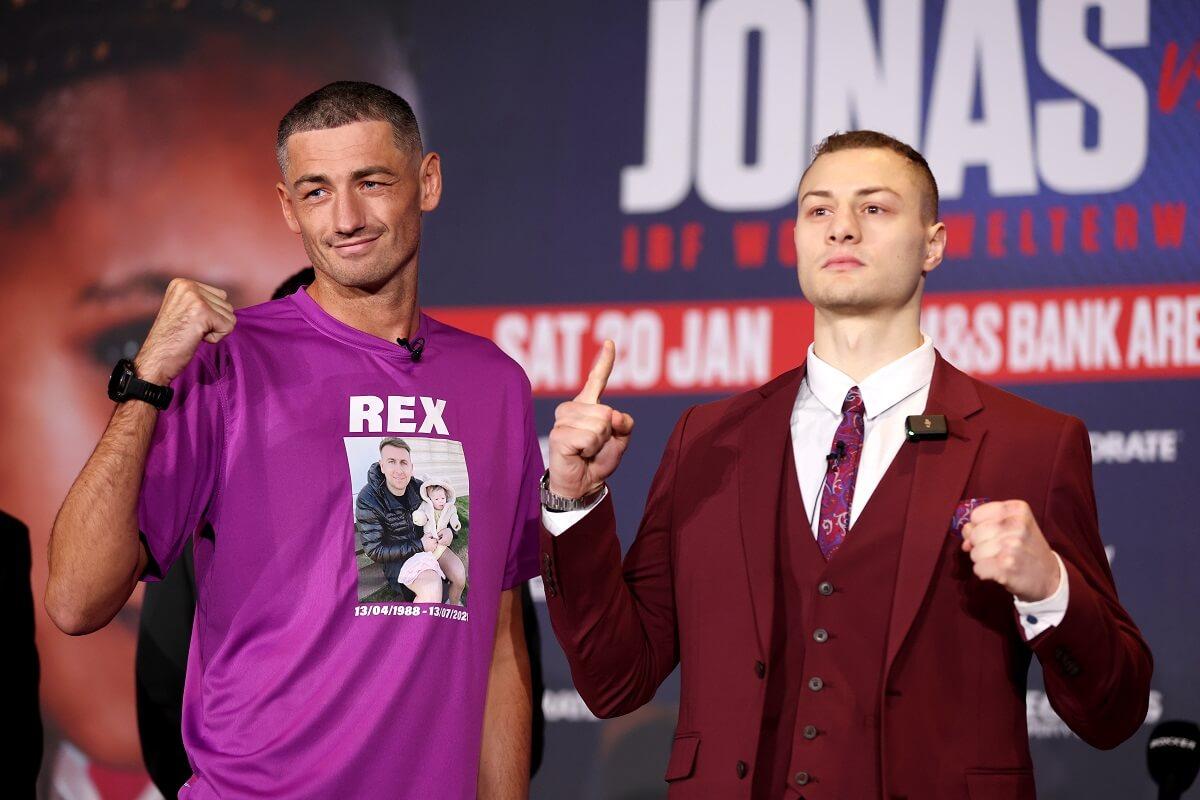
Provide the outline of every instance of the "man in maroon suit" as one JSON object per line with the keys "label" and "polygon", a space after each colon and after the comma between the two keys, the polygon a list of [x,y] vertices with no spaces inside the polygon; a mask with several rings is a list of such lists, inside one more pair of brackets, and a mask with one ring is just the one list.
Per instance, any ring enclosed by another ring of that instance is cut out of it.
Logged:
{"label": "man in maroon suit", "polygon": [[650,491],[642,524],[623,565],[605,480],[620,463],[634,420],[598,401],[616,355],[607,342],[581,394],[557,409],[543,494],[542,564],[550,616],[583,699],[602,718],[624,714],[646,703],[676,664],[682,665],[679,719],[666,775],[671,798],[1034,798],[1024,701],[1030,655],[1041,661],[1050,703],[1082,740],[1111,749],[1132,734],[1146,717],[1152,662],[1148,648],[1119,601],[1099,538],[1087,432],[1080,420],[1045,409],[969,377],[945,362],[918,328],[925,276],[942,261],[947,233],[937,217],[937,186],[922,155],[884,134],[858,130],[823,141],[801,182],[795,234],[801,290],[815,308],[814,339],[804,364],[753,391],[689,409],[676,424]]}

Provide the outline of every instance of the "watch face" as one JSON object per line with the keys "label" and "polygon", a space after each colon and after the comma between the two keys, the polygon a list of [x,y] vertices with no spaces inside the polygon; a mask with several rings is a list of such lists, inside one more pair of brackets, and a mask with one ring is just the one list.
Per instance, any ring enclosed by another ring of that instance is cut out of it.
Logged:
{"label": "watch face", "polygon": [[110,378],[108,389],[108,394],[111,400],[118,401],[124,398],[130,382],[134,374],[132,363],[127,359],[122,359],[117,364]]}

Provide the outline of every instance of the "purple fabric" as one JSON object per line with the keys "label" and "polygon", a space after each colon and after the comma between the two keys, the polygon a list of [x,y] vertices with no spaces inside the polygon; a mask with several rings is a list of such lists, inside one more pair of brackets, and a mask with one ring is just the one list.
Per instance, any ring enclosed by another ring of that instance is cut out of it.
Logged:
{"label": "purple fabric", "polygon": [[[493,343],[422,316],[418,333],[427,343],[420,362],[397,345],[343,325],[303,292],[239,312],[236,329],[218,345],[203,344],[187,370],[173,382],[177,399],[158,419],[141,494],[138,520],[153,562],[143,578],[155,581],[193,539],[198,599],[185,693],[183,734],[195,775],[179,792],[181,798],[383,797],[474,798],[476,790],[484,702],[500,593],[537,574],[538,480],[542,467],[527,378]],[[358,436],[460,441],[470,484],[467,618],[454,618],[449,606],[359,602],[359,568],[365,561],[356,551],[352,452]],[[399,398],[379,415],[381,431],[354,422],[355,397]],[[438,425],[419,430],[434,414],[424,413],[421,398],[444,403]]]}
{"label": "purple fabric", "polygon": [[956,507],[952,517],[950,530],[961,539],[963,535],[963,529],[970,519],[971,513],[978,507],[986,503],[991,502],[989,498],[971,498],[961,501]]}
{"label": "purple fabric", "polygon": [[842,544],[848,532],[850,516],[864,436],[864,419],[865,407],[858,387],[854,386],[848,391],[843,404],[842,419],[835,433],[830,452],[832,456],[822,488],[818,542],[822,553],[828,561]]}

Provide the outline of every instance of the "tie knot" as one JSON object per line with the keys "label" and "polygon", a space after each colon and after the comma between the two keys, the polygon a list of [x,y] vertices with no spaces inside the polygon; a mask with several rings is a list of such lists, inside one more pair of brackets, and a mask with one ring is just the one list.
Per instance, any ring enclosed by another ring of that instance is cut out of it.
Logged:
{"label": "tie knot", "polygon": [[853,385],[847,393],[843,405],[842,414],[852,413],[861,415],[865,413],[865,408],[859,387]]}

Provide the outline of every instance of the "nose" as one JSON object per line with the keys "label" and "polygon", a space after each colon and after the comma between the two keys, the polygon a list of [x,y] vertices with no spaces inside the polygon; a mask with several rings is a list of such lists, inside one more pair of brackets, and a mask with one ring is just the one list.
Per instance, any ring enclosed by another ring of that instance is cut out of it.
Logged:
{"label": "nose", "polygon": [[830,244],[839,244],[859,241],[861,236],[861,230],[854,213],[841,213],[832,215],[827,232],[827,239]]}
{"label": "nose", "polygon": [[360,199],[354,191],[336,193],[334,200],[334,226],[337,233],[346,236],[351,236],[365,227],[365,214]]}

